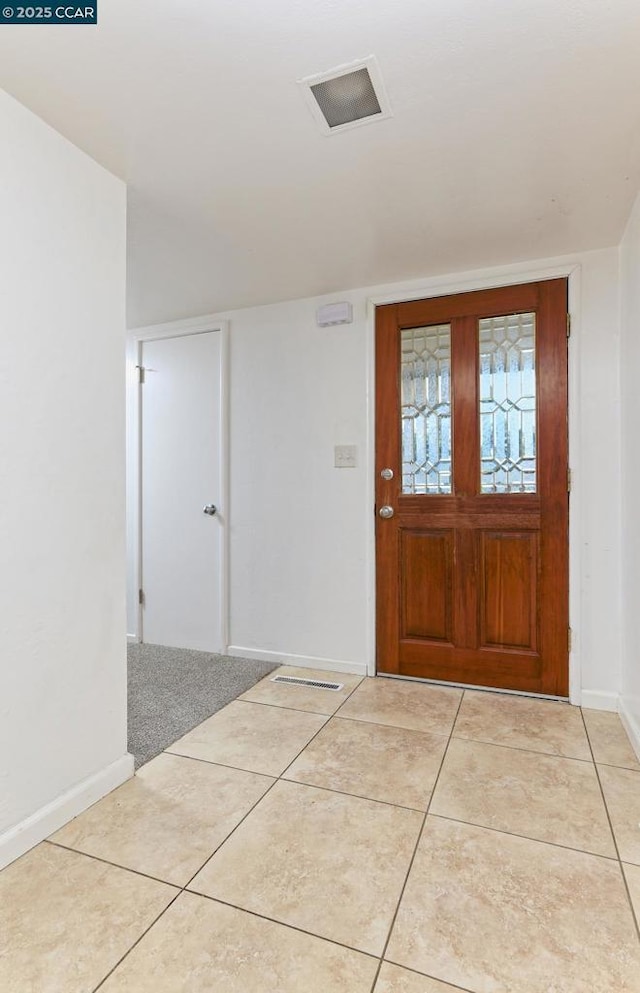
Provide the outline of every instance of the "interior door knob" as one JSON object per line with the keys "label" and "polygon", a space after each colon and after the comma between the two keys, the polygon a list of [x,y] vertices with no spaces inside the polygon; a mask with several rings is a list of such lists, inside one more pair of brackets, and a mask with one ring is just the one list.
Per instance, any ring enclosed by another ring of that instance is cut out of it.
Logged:
{"label": "interior door knob", "polygon": [[394,508],[389,505],[383,505],[379,510],[379,516],[384,519],[388,519],[394,517]]}
{"label": "interior door knob", "polygon": [[203,509],[204,514],[211,516],[215,515],[217,511],[217,507],[213,503],[205,505]]}

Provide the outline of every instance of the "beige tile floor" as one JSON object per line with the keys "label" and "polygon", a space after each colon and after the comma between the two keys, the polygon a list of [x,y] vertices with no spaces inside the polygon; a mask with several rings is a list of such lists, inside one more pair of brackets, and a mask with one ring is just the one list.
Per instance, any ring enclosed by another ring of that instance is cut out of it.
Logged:
{"label": "beige tile floor", "polygon": [[[0,991],[7,993],[453,993],[640,993],[640,943],[635,915],[640,915],[640,766],[617,716],[546,701],[398,681],[317,673],[345,685],[340,693],[272,683],[270,676],[150,762],[135,777],[0,874]],[[309,676],[309,670],[281,669],[286,674]]]}

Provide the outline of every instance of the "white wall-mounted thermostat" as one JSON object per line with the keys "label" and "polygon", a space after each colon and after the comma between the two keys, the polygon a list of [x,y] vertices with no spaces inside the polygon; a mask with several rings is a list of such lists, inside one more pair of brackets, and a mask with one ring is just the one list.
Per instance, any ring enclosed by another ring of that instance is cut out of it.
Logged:
{"label": "white wall-mounted thermostat", "polygon": [[318,308],[316,318],[318,326],[323,327],[351,323],[353,322],[353,308],[351,302],[338,302],[324,305]]}

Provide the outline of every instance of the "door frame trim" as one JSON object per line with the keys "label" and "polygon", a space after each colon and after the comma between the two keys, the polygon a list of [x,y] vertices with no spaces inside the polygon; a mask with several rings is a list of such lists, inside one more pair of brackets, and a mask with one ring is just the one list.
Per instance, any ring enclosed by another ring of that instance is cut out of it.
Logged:
{"label": "door frame trim", "polygon": [[568,442],[572,484],[569,499],[569,619],[572,635],[569,657],[569,699],[572,704],[581,704],[580,598],[581,557],[580,553],[582,478],[580,470],[580,400],[581,264],[576,262],[566,262],[556,265],[536,267],[526,263],[496,267],[455,276],[449,275],[427,279],[405,291],[398,291],[367,297],[366,337],[367,419],[365,464],[367,469],[368,502],[367,523],[367,595],[368,613],[367,652],[368,662],[367,675],[376,676],[376,556],[374,507],[375,507],[375,320],[377,306],[557,278],[568,278],[568,311],[571,316],[571,333],[568,344]]}
{"label": "door frame trim", "polygon": [[[127,596],[136,596],[142,573],[141,503],[142,499],[141,472],[141,386],[138,380],[137,367],[141,364],[143,343],[147,342],[211,332],[220,334],[219,405],[218,468],[220,481],[219,512],[216,516],[221,522],[219,545],[220,550],[218,576],[220,595],[218,616],[221,644],[212,650],[223,655],[227,651],[229,636],[229,519],[230,515],[229,492],[229,322],[207,317],[193,320],[182,320],[134,329],[127,334],[126,388],[127,400],[127,547],[133,550],[133,556],[128,555]],[[129,643],[138,643],[143,633],[141,605],[135,604],[135,630],[126,632]]]}

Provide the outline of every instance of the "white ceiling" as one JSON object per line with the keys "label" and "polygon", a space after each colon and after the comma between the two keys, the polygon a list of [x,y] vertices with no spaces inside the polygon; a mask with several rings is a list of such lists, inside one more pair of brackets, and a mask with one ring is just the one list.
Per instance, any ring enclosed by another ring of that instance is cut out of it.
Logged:
{"label": "white ceiling", "polygon": [[[640,181],[640,2],[633,0],[287,0],[99,0],[99,26],[3,27],[0,31],[0,85],[129,184],[129,311],[132,326],[387,281],[617,244]],[[395,115],[390,119],[327,137],[318,131],[295,80],[374,53],[377,57]]]}

